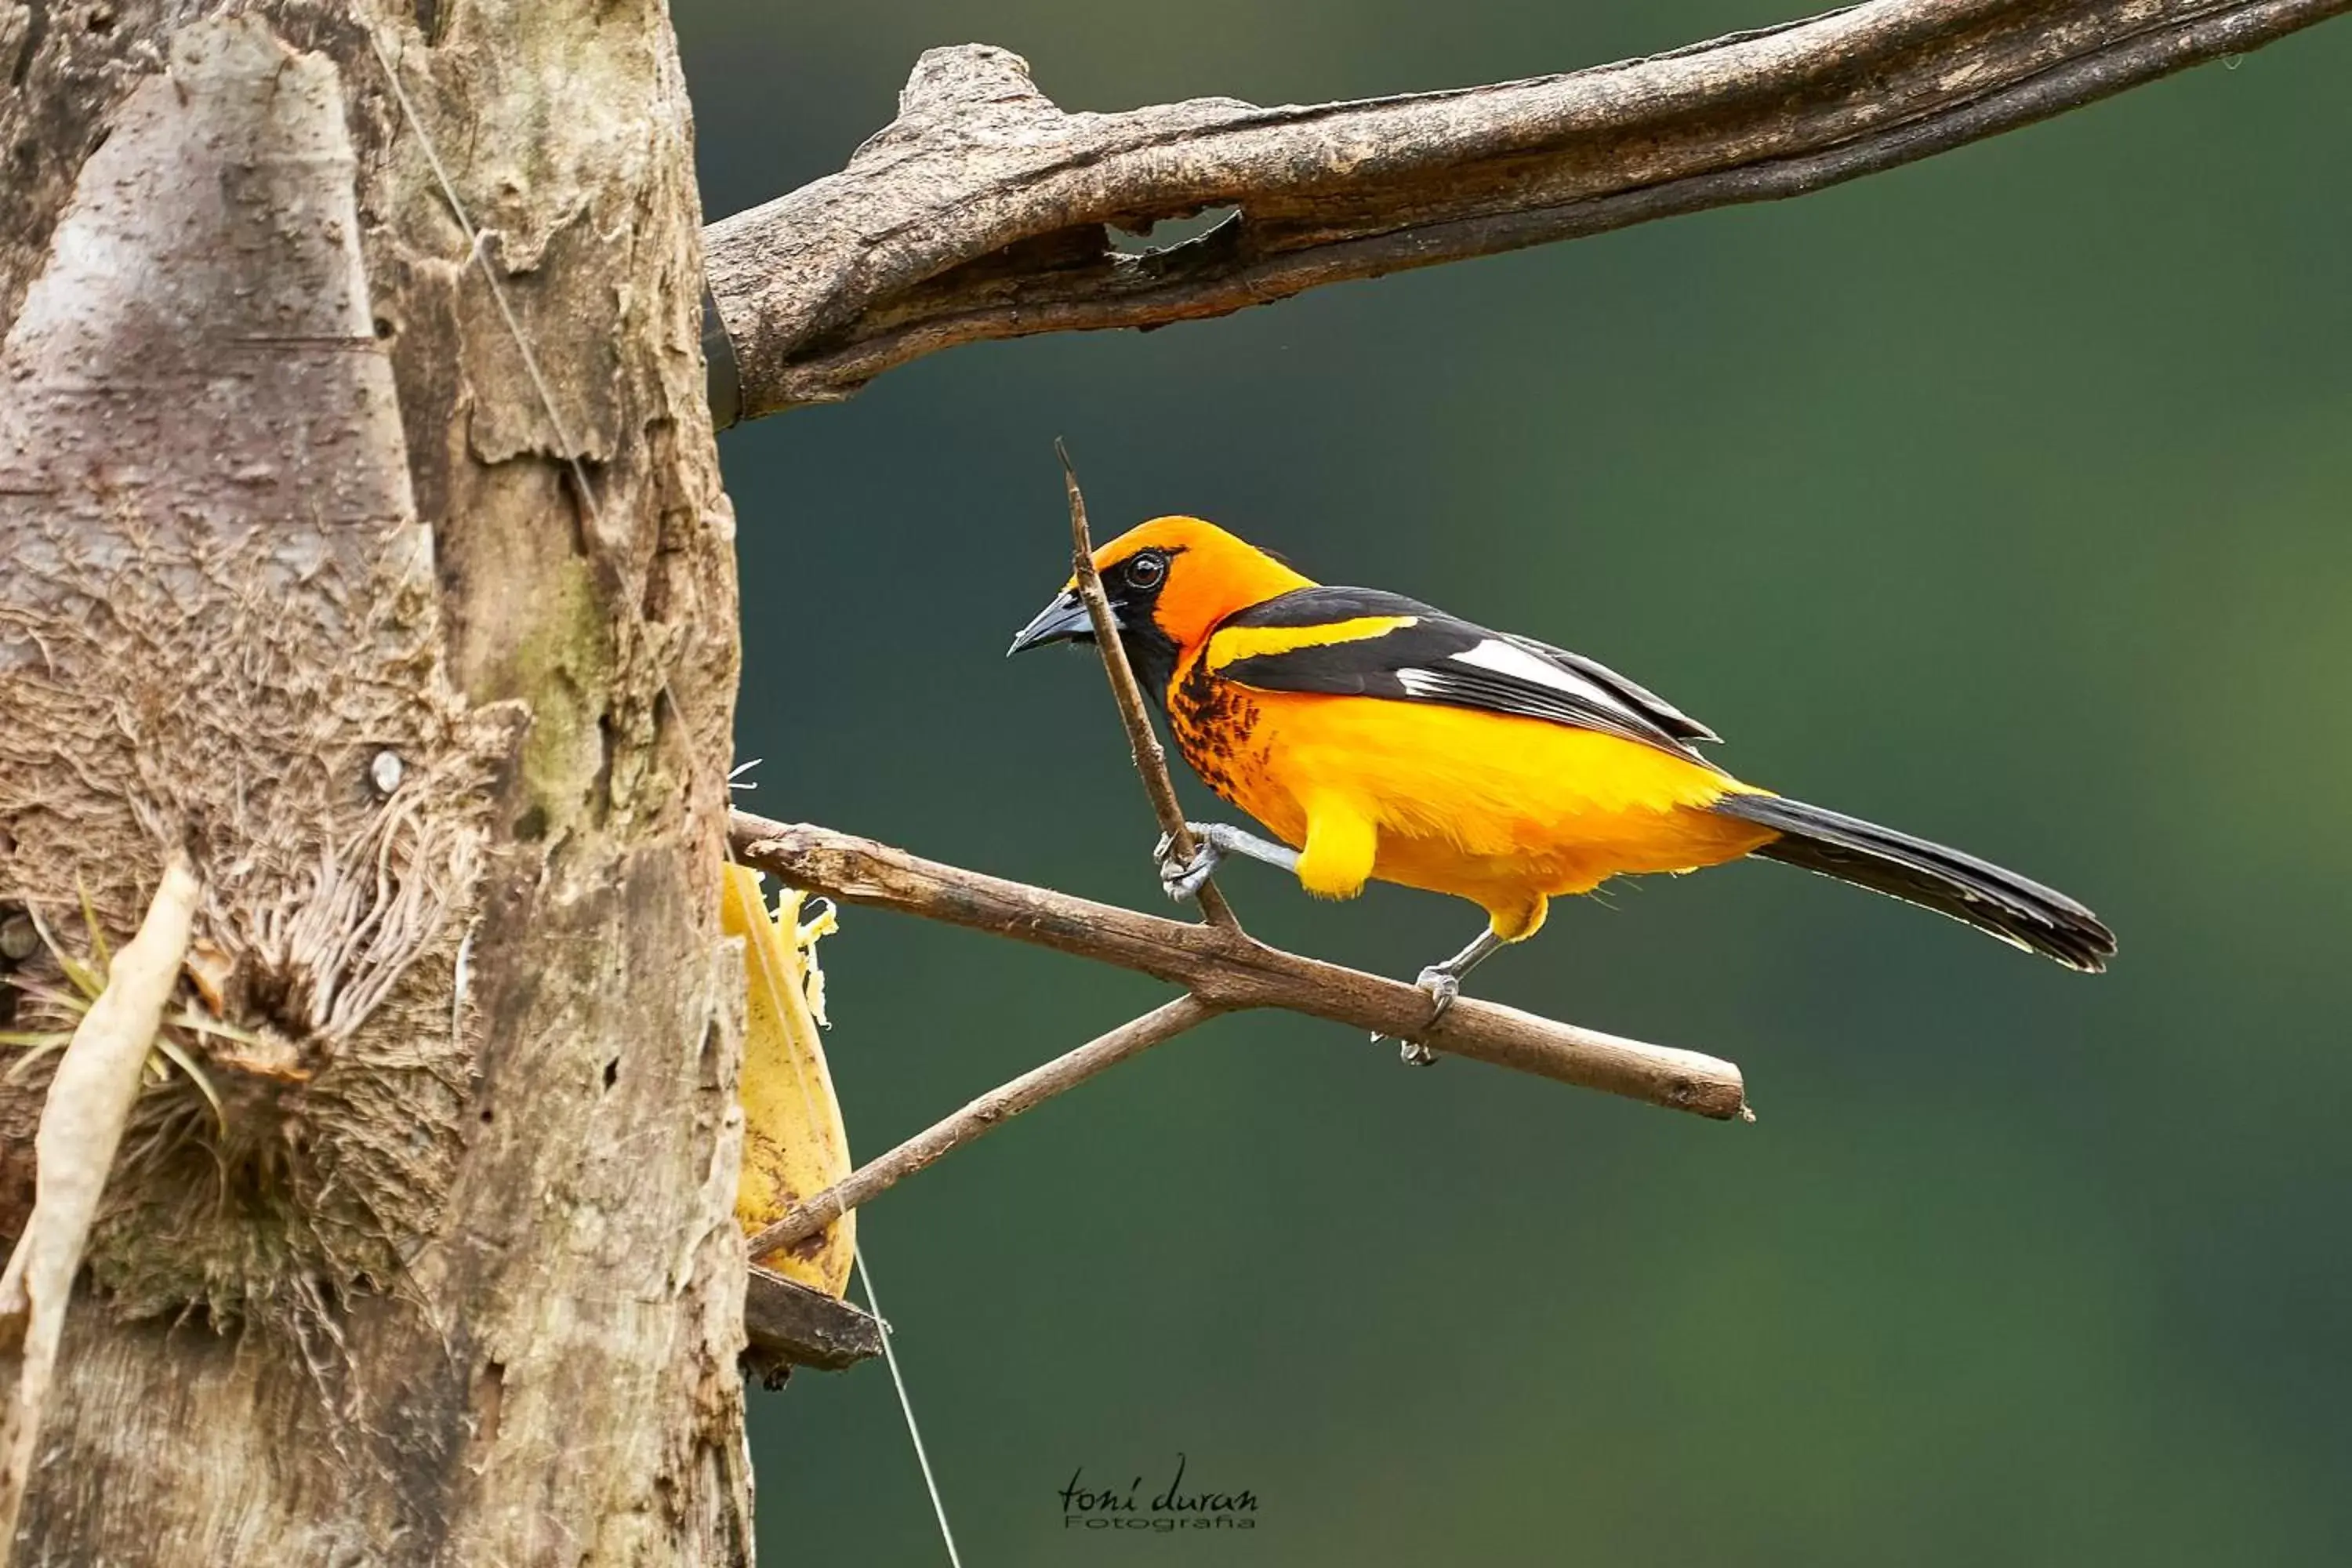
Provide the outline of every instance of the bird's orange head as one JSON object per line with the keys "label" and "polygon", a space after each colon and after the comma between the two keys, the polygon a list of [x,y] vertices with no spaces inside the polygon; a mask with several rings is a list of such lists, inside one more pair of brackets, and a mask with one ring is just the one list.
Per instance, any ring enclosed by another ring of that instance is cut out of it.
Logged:
{"label": "bird's orange head", "polygon": [[[1226,617],[1244,608],[1315,584],[1273,556],[1210,522],[1190,517],[1170,516],[1149,521],[1095,550],[1092,558],[1138,679],[1156,696],[1162,696],[1183,657],[1197,649]],[[1008,654],[1055,641],[1092,642],[1092,623],[1072,576],[1057,597],[1015,637]]]}

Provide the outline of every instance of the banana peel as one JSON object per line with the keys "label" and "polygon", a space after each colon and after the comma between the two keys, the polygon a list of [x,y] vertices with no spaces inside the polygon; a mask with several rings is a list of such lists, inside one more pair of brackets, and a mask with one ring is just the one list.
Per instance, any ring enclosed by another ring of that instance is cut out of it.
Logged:
{"label": "banana peel", "polygon": [[[785,889],[772,915],[761,894],[759,872],[731,863],[723,868],[722,931],[743,938],[747,995],[747,1034],[740,1091],[745,1121],[745,1147],[736,1201],[737,1221],[748,1235],[782,1217],[791,1207],[846,1176],[852,1170],[845,1129],[820,1039],[824,1013],[823,976],[814,960],[814,942],[835,928],[832,911],[801,924],[804,893]],[[853,1211],[815,1235],[767,1256],[762,1265],[801,1284],[837,1298],[844,1296],[854,1259],[856,1215]]]}

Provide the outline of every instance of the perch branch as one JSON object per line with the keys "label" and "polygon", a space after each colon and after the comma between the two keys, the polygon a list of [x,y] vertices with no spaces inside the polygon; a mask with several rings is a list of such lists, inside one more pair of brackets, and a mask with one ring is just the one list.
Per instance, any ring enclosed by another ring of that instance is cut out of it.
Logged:
{"label": "perch branch", "polygon": [[5,1561],[36,1459],[41,1418],[53,1376],[70,1289],[147,1060],[187,953],[201,885],[184,859],[175,856],[168,865],[139,932],[112,958],[104,988],[85,1013],[56,1068],[35,1138],[37,1194],[31,1215],[0,1279],[0,1375],[8,1384],[6,1409],[0,1418],[0,1561]]}
{"label": "perch branch", "polygon": [[[1037,90],[1017,55],[977,44],[926,52],[902,91],[898,119],[858,149],[845,170],[705,229],[709,285],[739,370],[741,417],[847,397],[882,371],[956,344],[1057,331],[1147,327],[1224,314],[1327,284],[1600,233],[1661,217],[1805,194],[2037,121],[2219,57],[2240,54],[2352,8],[2352,0],[1875,0],[1849,9],[1569,74],[1453,90],[1333,104],[1266,108],[1212,98],[1109,114],[1066,113]],[[1224,206],[1238,209],[1205,235],[1158,251],[1120,252],[1109,234]]]}
{"label": "perch branch", "polygon": [[875,841],[810,825],[776,823],[739,811],[732,814],[730,835],[736,858],[792,885],[848,903],[892,909],[1129,968],[1184,987],[1214,1011],[1278,1007],[1398,1037],[1423,1039],[1438,1050],[1722,1121],[1745,1117],[1742,1079],[1735,1065],[1697,1053],[1650,1045],[1537,1016],[1493,1003],[1463,996],[1433,1026],[1429,994],[1411,984],[1284,952],[1227,929],[1160,918],[925,859]]}
{"label": "perch branch", "polygon": [[[1054,445],[1064,472],[1074,546],[1074,576],[1094,629],[1095,638],[1129,742],[1132,760],[1164,834],[1178,857],[1190,860],[1199,849],[1185,820],[1168,770],[1164,751],[1151,724],[1138,681],[1117,631],[1114,616],[1091,558],[1093,551],[1084,500],[1074,467],[1059,437]],[[1195,898],[1206,920],[1237,932],[1242,929],[1238,918],[1212,879],[1204,879]]]}
{"label": "perch branch", "polygon": [[753,1259],[813,1235],[898,1183],[1020,1113],[1213,1016],[1220,1009],[1187,994],[988,1092],[802,1204],[754,1235],[747,1246]]}

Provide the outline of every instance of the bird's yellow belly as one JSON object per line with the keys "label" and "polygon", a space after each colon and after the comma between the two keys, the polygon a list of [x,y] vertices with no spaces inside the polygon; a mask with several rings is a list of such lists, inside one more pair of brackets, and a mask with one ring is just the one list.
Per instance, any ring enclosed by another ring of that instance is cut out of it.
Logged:
{"label": "bird's yellow belly", "polygon": [[1728,793],[1751,789],[1709,768],[1634,742],[1554,723],[1430,704],[1307,694],[1248,692],[1246,719],[1214,747],[1207,734],[1178,735],[1198,769],[1218,792],[1294,847],[1306,847],[1318,818],[1359,819],[1372,829],[1371,877],[1474,900],[1496,915],[1496,929],[1539,921],[1545,896],[1585,892],[1618,874],[1686,870],[1738,858],[1775,837],[1770,830],[1713,814],[1705,808]]}

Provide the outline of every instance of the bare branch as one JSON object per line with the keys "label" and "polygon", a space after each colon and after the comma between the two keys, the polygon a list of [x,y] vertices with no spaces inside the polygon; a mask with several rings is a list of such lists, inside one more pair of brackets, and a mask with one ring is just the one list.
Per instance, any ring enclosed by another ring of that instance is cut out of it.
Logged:
{"label": "bare branch", "polygon": [[1220,1010],[1187,994],[992,1090],[782,1215],[751,1238],[748,1247],[754,1259],[812,1236],[880,1193],[1020,1113],[1213,1016]]}
{"label": "bare branch", "polygon": [[54,1071],[36,1137],[37,1194],[32,1214],[0,1278],[0,1370],[8,1383],[7,1405],[0,1426],[0,1561],[5,1561],[37,1454],[37,1442],[73,1281],[152,1046],[187,953],[201,886],[184,858],[175,856],[168,865],[141,928],[110,964],[104,990],[91,1002]]}
{"label": "bare branch", "polygon": [[874,1317],[844,1300],[756,1266],[748,1268],[743,1316],[746,1339],[745,1365],[769,1387],[781,1386],[790,1366],[800,1365],[836,1371],[881,1353],[881,1323]]}
{"label": "bare branch", "polygon": [[[1175,853],[1189,861],[1199,848],[1188,827],[1168,771],[1164,751],[1150,722],[1138,681],[1116,630],[1117,623],[1091,557],[1093,550],[1082,493],[1067,451],[1057,437],[1055,447],[1064,470],[1074,544],[1074,577],[1087,607],[1110,687],[1129,742],[1132,759],[1158,819]],[[1240,921],[1212,879],[1204,879],[1195,899],[1208,921],[1238,931]]]}
{"label": "bare branch", "polygon": [[[848,396],[881,371],[957,343],[1057,331],[1150,326],[1223,314],[1322,285],[1594,234],[1659,217],[1807,193],[2025,125],[2221,56],[2242,53],[2352,8],[2352,0],[1875,0],[1838,13],[1568,75],[1362,102],[1266,109],[1217,98],[1107,114],[1065,113],[1032,86],[1025,62],[1005,50],[973,45],[926,52],[901,94],[899,118],[860,148],[845,170],[705,230],[709,284],[740,368],[742,417]],[[1108,233],[1230,205],[1237,214],[1197,239],[1139,256],[1118,252]]]}
{"label": "bare branch", "polygon": [[1391,1036],[1423,1040],[1433,1049],[1719,1120],[1748,1119],[1740,1072],[1734,1065],[1702,1054],[1633,1041],[1464,996],[1432,1026],[1430,995],[1413,985],[1286,952],[1223,928],[1162,919],[934,862],[870,840],[809,825],[776,823],[738,811],[731,816],[730,839],[736,858],[796,886],[846,902],[892,909],[1126,967],[1181,985],[1214,1010],[1278,1007]]}

